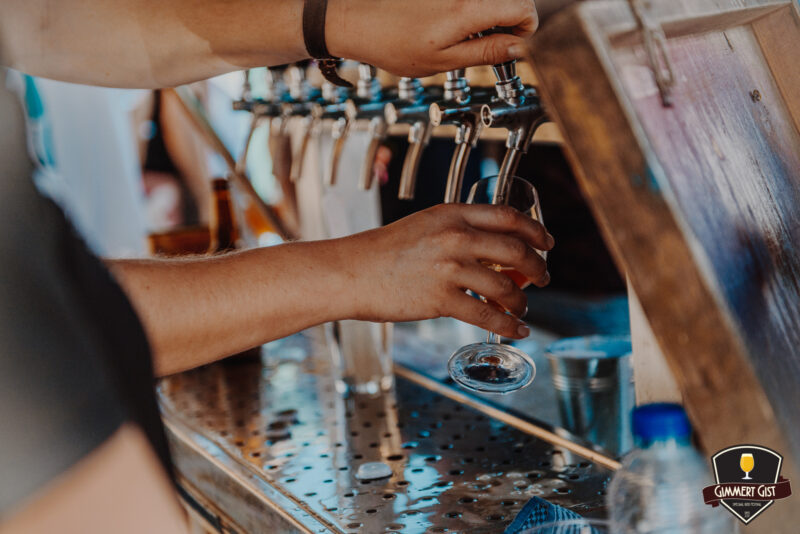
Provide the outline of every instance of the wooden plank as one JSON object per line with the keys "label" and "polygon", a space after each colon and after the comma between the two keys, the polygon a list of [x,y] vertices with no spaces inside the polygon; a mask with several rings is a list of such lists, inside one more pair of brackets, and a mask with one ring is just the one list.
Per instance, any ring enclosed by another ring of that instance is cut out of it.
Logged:
{"label": "wooden plank", "polygon": [[[781,11],[785,8],[785,1],[752,8],[742,8],[716,13],[708,13],[688,18],[684,16],[674,16],[658,19],[666,37],[670,39],[714,31],[720,31],[730,28],[750,24],[760,19]],[[632,23],[625,27],[620,27],[609,30],[609,39],[612,46],[616,47],[637,45],[642,42],[641,32]]]}
{"label": "wooden plank", "polygon": [[632,355],[636,406],[656,402],[673,402],[682,404],[682,398],[679,388],[672,375],[662,351],[645,316],[638,298],[632,286],[628,281],[628,293]]}
{"label": "wooden plank", "polygon": [[[532,59],[549,112],[562,131],[572,166],[621,269],[627,273],[685,399],[687,408],[707,452],[748,441],[769,445],[787,454],[800,452],[798,343],[800,339],[800,242],[800,221],[794,208],[800,198],[800,141],[788,110],[749,26],[674,39],[668,44],[679,76],[674,109],[662,108],[641,48],[612,49],[607,30],[632,17],[624,2],[588,2],[554,16],[532,41]],[[717,2],[696,3],[734,8],[760,7],[774,2]],[[693,17],[705,11],[682,3],[683,13]]]}
{"label": "wooden plank", "polygon": [[[766,8],[770,10],[778,7],[785,6],[791,0],[652,0],[646,2],[648,19],[656,21],[685,21],[681,24],[687,24],[691,21],[709,17],[713,20],[729,17],[736,18],[743,16],[745,10],[751,10],[755,12]],[[590,0],[579,7],[584,15],[595,27],[601,28],[608,36],[618,32],[621,25],[633,20],[630,11],[627,0]]]}
{"label": "wooden plank", "polygon": [[690,37],[670,42],[670,55],[682,81],[675,90],[676,106],[670,110],[661,106],[657,92],[641,91],[640,78],[631,83],[627,69],[649,70],[638,48],[616,50],[613,60],[647,136],[662,165],[681,220],[701,246],[694,256],[703,255],[710,265],[706,274],[748,345],[748,357],[782,423],[797,444],[800,440],[795,422],[800,419],[800,397],[796,385],[800,379],[800,355],[795,347],[800,346],[800,260],[796,248],[800,243],[800,193],[793,178],[800,176],[800,137],[749,26],[716,33]]}
{"label": "wooden plank", "polygon": [[[758,20],[753,25],[753,30],[779,89],[793,119],[796,128],[800,131],[800,66],[799,46],[797,37],[800,33],[800,2],[797,2],[791,15],[784,10]],[[794,40],[789,36],[795,36]]]}

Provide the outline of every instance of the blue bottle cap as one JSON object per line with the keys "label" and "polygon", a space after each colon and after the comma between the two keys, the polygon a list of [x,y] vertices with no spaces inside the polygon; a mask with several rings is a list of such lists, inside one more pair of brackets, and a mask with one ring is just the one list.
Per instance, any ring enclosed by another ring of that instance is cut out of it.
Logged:
{"label": "blue bottle cap", "polygon": [[683,408],[679,404],[663,403],[655,403],[637,407],[633,412],[633,429],[634,435],[638,441],[648,443],[653,441],[675,439],[681,440],[689,438],[691,434],[691,425]]}

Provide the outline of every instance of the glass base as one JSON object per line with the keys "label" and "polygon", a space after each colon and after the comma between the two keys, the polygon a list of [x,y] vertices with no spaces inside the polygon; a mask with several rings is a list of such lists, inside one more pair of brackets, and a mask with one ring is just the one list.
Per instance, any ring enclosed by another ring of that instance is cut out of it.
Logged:
{"label": "glass base", "polygon": [[506,393],[526,387],[531,384],[535,376],[536,371],[534,362],[529,356],[520,350],[510,345],[482,342],[464,346],[453,354],[448,361],[448,372],[455,382],[466,389],[480,392],[501,393]]}

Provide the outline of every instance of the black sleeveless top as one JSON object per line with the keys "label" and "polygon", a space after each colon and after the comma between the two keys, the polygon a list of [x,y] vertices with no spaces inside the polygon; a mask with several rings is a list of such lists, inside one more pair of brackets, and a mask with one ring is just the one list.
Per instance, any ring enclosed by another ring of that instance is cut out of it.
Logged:
{"label": "black sleeveless top", "polygon": [[[4,123],[0,138],[0,474],[0,517],[107,440],[125,420],[140,425],[166,469],[170,472],[168,451],[155,396],[151,357],[144,331],[128,300],[102,263],[92,255],[57,206],[35,191],[24,141],[24,121],[16,99],[0,82],[0,115]],[[6,73],[0,68],[0,81]]]}

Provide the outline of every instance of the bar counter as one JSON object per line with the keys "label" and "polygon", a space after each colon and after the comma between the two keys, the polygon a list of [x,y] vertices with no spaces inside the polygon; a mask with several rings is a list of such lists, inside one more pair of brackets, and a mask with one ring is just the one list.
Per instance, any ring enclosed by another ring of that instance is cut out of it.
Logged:
{"label": "bar counter", "polygon": [[[522,416],[500,404],[464,392],[396,362],[394,391],[377,396],[343,398],[337,391],[322,327],[266,345],[261,359],[232,359],[162,380],[157,389],[180,488],[193,514],[218,531],[239,533],[278,532],[502,532],[531,497],[536,495],[587,517],[604,517],[604,489],[616,462],[595,449],[546,424]],[[361,482],[354,476],[361,463],[382,461],[392,469],[391,477]],[[408,352],[410,336],[396,336],[395,353]],[[417,352],[426,344],[411,343]]]}

